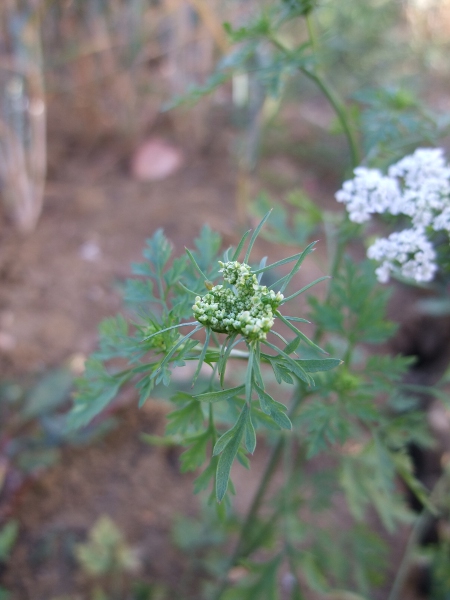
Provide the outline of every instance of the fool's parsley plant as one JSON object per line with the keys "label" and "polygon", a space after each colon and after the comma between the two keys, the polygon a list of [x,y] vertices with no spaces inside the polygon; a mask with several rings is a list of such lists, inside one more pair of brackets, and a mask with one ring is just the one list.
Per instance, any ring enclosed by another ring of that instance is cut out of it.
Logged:
{"label": "fool's parsley plant", "polygon": [[[443,149],[419,148],[411,155],[390,166],[385,176],[380,170],[358,167],[354,172],[355,176],[352,180],[346,181],[336,195],[337,200],[345,204],[351,220],[357,223],[368,222],[373,214],[386,214],[410,219],[411,227],[391,234],[388,238],[377,239],[369,248],[367,252],[368,257],[379,262],[380,266],[376,271],[379,281],[386,283],[392,274],[421,283],[432,281],[442,264],[441,257],[447,263],[448,251],[448,236],[450,232],[450,166],[446,163]],[[444,251],[439,255],[435,249],[438,244]]]}
{"label": "fool's parsley plant", "polygon": [[[195,470],[208,463],[196,482],[196,491],[207,488],[213,479],[216,499],[222,502],[229,487],[230,471],[235,458],[248,467],[247,453],[253,454],[256,446],[256,429],[260,427],[272,429],[292,429],[289,408],[273,398],[266,387],[267,371],[272,370],[275,381],[291,384],[301,381],[308,387],[315,386],[312,374],[333,369],[342,362],[338,359],[323,357],[323,351],[296,327],[308,321],[300,317],[284,315],[281,311],[285,304],[327,277],[322,277],[287,296],[285,292],[307,256],[314,250],[315,242],[308,245],[302,252],[268,265],[265,258],[254,268],[249,261],[252,248],[269,212],[248,239],[250,231],[245,234],[236,248],[225,251],[222,261],[217,259],[218,236],[205,229],[194,251],[186,250],[186,255],[170,262],[171,246],[160,230],[150,241],[144,255],[149,262],[135,266],[135,273],[145,278],[128,282],[126,295],[137,307],[136,319],[130,323],[122,316],[108,320],[101,326],[100,349],[88,360],[85,377],[80,380],[70,419],[73,427],[84,425],[99,413],[117,394],[121,386],[133,380],[139,392],[140,406],[149,398],[157,384],[169,385],[173,369],[192,361],[196,363],[195,372],[190,372],[192,393],[177,393],[171,398],[176,408],[168,414],[167,434],[169,442],[189,446],[181,456],[182,471]],[[277,270],[291,263],[293,267],[268,287],[260,283],[263,275],[273,269]],[[230,378],[226,371],[229,360],[245,365],[243,381]],[[301,358],[299,344],[307,346],[312,356]],[[220,409],[221,419],[216,422],[214,413],[216,404]],[[223,429],[224,414],[226,423],[234,423],[231,428]],[[247,243],[243,261],[238,258]],[[184,327],[191,328],[185,335],[179,332]],[[284,332],[277,331],[277,322],[282,324]],[[128,368],[118,368],[116,361],[123,367],[124,358]],[[203,366],[211,367],[205,376]],[[285,339],[286,331],[292,339]]]}

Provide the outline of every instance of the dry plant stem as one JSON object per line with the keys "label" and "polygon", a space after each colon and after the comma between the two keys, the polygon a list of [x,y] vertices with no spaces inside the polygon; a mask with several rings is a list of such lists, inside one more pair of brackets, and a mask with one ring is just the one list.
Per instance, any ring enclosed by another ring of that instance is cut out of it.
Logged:
{"label": "dry plant stem", "polygon": [[[269,484],[282,456],[283,451],[285,444],[285,434],[280,432],[280,436],[273,449],[257,490],[247,514],[239,535],[234,551],[228,562],[226,571],[212,600],[220,600],[223,593],[229,585],[227,576],[231,568],[246,554],[244,551],[247,537],[253,526],[256,517],[260,508]],[[298,389],[293,403],[289,412],[290,419],[294,415],[303,398]]]}
{"label": "dry plant stem", "polygon": [[[11,56],[7,58],[12,74],[9,82],[5,88],[4,94],[11,104],[10,110],[2,115],[0,122],[0,176],[3,186],[3,198],[6,209],[20,231],[28,232],[34,229],[42,208],[46,171],[46,130],[45,101],[39,15],[37,11],[30,13],[14,35],[5,34],[12,47]],[[18,7],[12,3],[6,5],[2,14],[5,24],[10,23],[17,14]],[[17,108],[17,98],[25,105]],[[15,81],[20,82],[20,88],[14,89]]]}

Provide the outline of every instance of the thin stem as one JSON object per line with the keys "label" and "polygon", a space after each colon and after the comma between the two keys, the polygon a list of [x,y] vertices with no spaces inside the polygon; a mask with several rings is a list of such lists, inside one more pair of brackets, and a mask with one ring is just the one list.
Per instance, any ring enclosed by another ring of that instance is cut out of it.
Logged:
{"label": "thin stem", "polygon": [[[227,574],[230,570],[244,554],[245,545],[248,538],[270,482],[282,456],[283,450],[285,443],[285,435],[281,434],[276,444],[273,448],[264,472],[242,527],[233,553],[228,562],[226,573],[222,578],[216,592],[213,597],[213,600],[220,600],[221,596],[228,586]],[[297,389],[297,393],[289,412],[291,418],[295,413],[303,398]]]}
{"label": "thin stem", "polygon": [[[357,167],[360,161],[358,147],[354,135],[347,118],[347,112],[344,105],[329,84],[319,75],[301,65],[297,65],[299,70],[316,84],[326,97],[333,108],[346,136],[350,152],[352,167]],[[288,55],[292,52],[288,49],[277,39],[271,36],[270,40],[279,50]]]}
{"label": "thin stem", "polygon": [[[414,555],[414,551],[422,533],[426,527],[430,518],[434,517],[425,506],[418,517],[411,530],[400,565],[397,571],[396,576],[387,600],[399,600],[402,591],[409,571],[411,561]],[[443,487],[448,477],[448,473],[444,472],[440,477],[434,486],[429,496],[430,503],[436,504]]]}
{"label": "thin stem", "polygon": [[[341,239],[332,220],[325,218],[324,221],[324,226],[327,246],[328,260],[331,266],[331,278],[334,278],[338,275],[344,254],[345,245],[341,240]],[[319,326],[316,330],[313,340],[319,344],[324,332],[322,327]],[[331,296],[331,285],[328,285],[324,305],[328,304]]]}
{"label": "thin stem", "polygon": [[212,440],[212,447],[214,447],[215,443],[217,440],[217,431],[215,427],[213,407],[213,403],[209,403],[208,425],[212,435],[211,434]]}
{"label": "thin stem", "polygon": [[301,593],[301,588],[300,581],[297,575],[297,570],[294,559],[293,554],[291,547],[288,544],[285,549],[285,552],[287,556],[290,573],[294,578],[294,586],[296,586],[298,592]]}
{"label": "thin stem", "polygon": [[315,83],[324,94],[333,108],[340,122],[347,140],[349,147],[352,165],[352,168],[356,168],[360,162],[359,155],[359,151],[351,128],[348,122],[346,110],[342,102],[338,98],[336,94],[332,89],[321,77],[305,68],[300,66],[299,69],[303,74],[315,82]]}
{"label": "thin stem", "polygon": [[399,567],[397,570],[396,576],[394,582],[387,600],[398,600],[399,596],[403,589],[406,578],[409,570],[410,562],[415,549],[416,544],[429,519],[430,515],[427,509],[424,509],[423,511],[417,519],[410,533],[403,557]]}
{"label": "thin stem", "polygon": [[331,215],[329,216],[325,215],[324,221],[324,225],[327,242],[328,259],[331,266],[331,277],[337,277],[344,252],[345,246],[345,241],[343,241],[339,231],[339,227],[337,227]]}
{"label": "thin stem", "polygon": [[317,54],[318,52],[318,48],[317,37],[315,31],[314,25],[312,19],[311,13],[309,13],[305,15],[306,26],[313,51]]}
{"label": "thin stem", "polygon": [[239,538],[234,551],[228,562],[226,572],[212,600],[220,600],[221,596],[228,586],[228,581],[227,576],[229,571],[238,561],[241,557],[243,553],[242,551],[248,534],[252,527],[258,511],[260,507],[269,483],[275,470],[278,465],[281,456],[285,441],[284,435],[280,435],[277,443],[274,447],[262,478],[240,532]]}

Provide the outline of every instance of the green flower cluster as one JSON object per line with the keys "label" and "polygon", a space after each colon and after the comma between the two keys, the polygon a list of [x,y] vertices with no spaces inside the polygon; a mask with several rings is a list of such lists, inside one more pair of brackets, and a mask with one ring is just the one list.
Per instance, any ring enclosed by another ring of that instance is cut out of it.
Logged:
{"label": "green flower cluster", "polygon": [[226,287],[222,285],[214,286],[204,297],[197,296],[192,309],[197,320],[204,325],[219,333],[239,333],[249,341],[260,341],[266,339],[267,335],[274,323],[274,313],[285,297],[280,292],[276,293],[265,286],[259,285],[256,275],[252,272],[249,265],[235,261],[224,263],[219,261],[224,280],[235,287]]}
{"label": "green flower cluster", "polygon": [[[158,334],[159,328],[151,321],[143,330],[143,335],[144,339],[152,338],[151,347],[157,350],[166,351],[167,347],[166,339],[163,334]],[[172,336],[172,342],[178,338],[178,334],[175,334],[176,337]]]}

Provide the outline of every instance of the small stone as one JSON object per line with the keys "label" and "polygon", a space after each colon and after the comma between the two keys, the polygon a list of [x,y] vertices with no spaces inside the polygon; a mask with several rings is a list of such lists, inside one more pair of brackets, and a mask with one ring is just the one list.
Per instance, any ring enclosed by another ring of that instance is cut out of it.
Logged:
{"label": "small stone", "polygon": [[131,160],[131,172],[134,178],[140,181],[153,181],[162,180],[174,173],[184,164],[184,156],[181,150],[170,144],[166,140],[159,138],[151,138],[140,145],[135,152]]}

